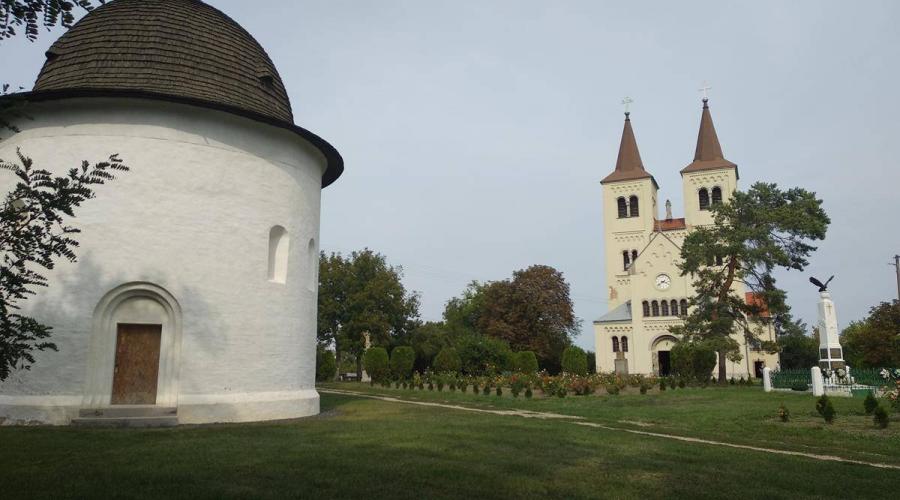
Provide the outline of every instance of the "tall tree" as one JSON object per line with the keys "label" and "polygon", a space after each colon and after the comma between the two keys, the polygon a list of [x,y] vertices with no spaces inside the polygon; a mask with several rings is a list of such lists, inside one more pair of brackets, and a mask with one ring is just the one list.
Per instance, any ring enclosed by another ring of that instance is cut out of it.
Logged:
{"label": "tall tree", "polygon": [[[756,183],[746,192],[735,192],[730,202],[711,206],[714,221],[713,225],[697,227],[687,236],[682,247],[680,268],[682,275],[691,275],[696,294],[691,299],[689,313],[682,326],[673,327],[670,331],[689,340],[702,340],[715,349],[718,357],[718,381],[726,381],[726,360],[741,360],[739,344],[733,337],[734,333],[742,334],[748,342],[759,343],[771,351],[777,347],[759,341],[759,322],[752,321],[766,311],[775,323],[783,323],[789,310],[785,292],[776,286],[774,272],[777,268],[803,270],[808,263],[807,258],[816,249],[810,242],[823,239],[830,221],[815,194],[799,188],[781,190],[774,184]],[[757,299],[749,303],[734,290],[739,284],[756,294]]]}
{"label": "tall tree", "polygon": [[476,333],[481,315],[484,308],[486,285],[473,280],[466,288],[461,296],[452,298],[446,303],[443,315],[446,331],[452,338]]}
{"label": "tall tree", "polygon": [[512,279],[489,283],[484,290],[484,305],[478,321],[478,328],[481,333],[506,340],[514,351],[534,351],[544,367],[552,371],[559,371],[562,352],[572,342],[572,338],[577,335],[581,322],[574,315],[572,302],[569,293],[569,285],[560,272],[550,266],[536,265],[514,272]]}
{"label": "tall tree", "polygon": [[410,334],[418,324],[419,295],[415,293],[407,293],[402,283],[402,267],[388,265],[385,257],[368,249],[351,253],[347,258],[338,253],[327,255],[323,252],[320,260],[317,338],[320,344],[334,344],[340,367],[342,353],[347,352],[356,355],[358,374],[362,368],[360,362],[365,346],[365,334],[369,335],[371,344],[386,347],[393,343],[407,343]]}
{"label": "tall tree", "polygon": [[868,317],[861,321],[854,321],[844,329],[841,335],[841,342],[844,348],[845,359],[851,367],[860,367],[879,368],[900,366],[900,299],[892,302],[883,302],[877,306],[871,308]]}
{"label": "tall tree", "polygon": [[39,269],[51,270],[58,259],[76,260],[75,248],[79,245],[74,236],[81,231],[66,221],[75,216],[75,209],[95,195],[94,188],[114,179],[114,172],[124,172],[129,169],[115,156],[94,165],[84,162],[79,167],[70,169],[65,176],[54,176],[48,171],[34,168],[31,159],[19,153],[17,163],[0,162],[0,170],[10,171],[18,179],[14,189],[6,195],[0,207],[0,250],[3,262],[0,268],[0,381],[6,379],[12,370],[18,368],[28,369],[34,362],[33,352],[49,349],[56,350],[56,346],[48,340],[52,328],[18,312],[24,299],[35,294],[36,287],[45,287],[49,283]]}

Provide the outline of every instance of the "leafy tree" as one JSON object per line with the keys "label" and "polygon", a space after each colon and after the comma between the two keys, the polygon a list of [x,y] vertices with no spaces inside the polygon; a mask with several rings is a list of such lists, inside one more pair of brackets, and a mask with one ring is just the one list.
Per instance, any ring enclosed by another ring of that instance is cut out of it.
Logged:
{"label": "leafy tree", "polygon": [[[389,346],[392,342],[402,344],[408,343],[410,334],[417,325],[419,298],[416,293],[407,293],[401,281],[403,268],[388,265],[384,256],[365,248],[346,257],[337,252],[327,256],[323,251],[320,260],[317,339],[321,345],[334,345],[340,363],[342,352],[350,352],[360,359],[365,347],[365,333],[369,334],[372,345]],[[361,374],[361,367],[358,363],[357,370]]]}
{"label": "leafy tree", "polygon": [[459,372],[461,365],[460,357],[454,348],[450,348],[448,347],[441,350],[435,358],[433,365],[434,371],[439,373],[444,372]]}
{"label": "leafy tree", "polygon": [[389,358],[386,349],[382,347],[373,347],[365,351],[364,356],[365,369],[373,383],[386,380],[390,374]]}
{"label": "leafy tree", "polygon": [[[23,27],[26,38],[32,41],[38,37],[40,27],[51,28],[57,26],[70,27],[75,21],[73,10],[76,6],[89,12],[93,7],[93,2],[89,0],[0,0],[0,39],[10,38],[17,35],[16,27]],[[105,0],[97,0],[102,4]]]}
{"label": "leafy tree", "polygon": [[337,367],[335,357],[333,351],[318,348],[316,352],[316,381],[326,381],[331,380],[334,378]]}
{"label": "leafy tree", "polygon": [[459,337],[474,334],[478,331],[478,324],[484,308],[485,292],[486,285],[473,280],[459,297],[453,297],[447,302],[443,315],[446,333],[452,337]]}
{"label": "leafy tree", "polygon": [[395,378],[403,380],[407,379],[411,376],[416,357],[415,352],[412,347],[406,346],[398,346],[391,351],[390,360],[390,365],[391,371]]}
{"label": "leafy tree", "polygon": [[865,320],[852,322],[842,331],[841,342],[844,348],[845,361],[852,367],[863,367],[876,368],[900,366],[900,299],[892,302],[884,302],[870,309],[869,315]]}
{"label": "leafy tree", "polygon": [[54,176],[50,171],[34,168],[31,159],[18,152],[18,163],[8,163],[0,160],[0,169],[11,172],[17,180],[13,190],[7,193],[0,209],[0,246],[3,262],[0,272],[0,381],[5,380],[16,366],[27,370],[34,361],[33,352],[57,348],[48,339],[52,328],[30,317],[19,314],[22,301],[36,293],[34,288],[47,286],[48,282],[40,269],[53,270],[56,260],[65,259],[74,262],[76,258],[75,249],[79,243],[73,238],[81,231],[66,221],[75,216],[75,211],[84,202],[95,197],[95,187],[115,179],[114,173],[129,171],[117,156],[111,156],[109,160],[91,165],[87,162],[68,170],[66,176]]}
{"label": "leafy tree", "polygon": [[790,313],[785,313],[781,321],[775,324],[775,328],[780,352],[780,366],[784,369],[810,368],[818,363],[818,338],[807,335],[807,326],[803,321],[793,319]]}
{"label": "leafy tree", "polygon": [[514,272],[511,280],[493,282],[485,286],[483,309],[478,320],[478,329],[481,333],[507,341],[512,349],[517,351],[528,350],[535,353],[544,367],[552,371],[558,371],[562,351],[569,345],[580,327],[580,321],[575,317],[569,291],[569,285],[560,272],[549,266],[536,265]]}
{"label": "leafy tree", "polygon": [[428,322],[419,325],[413,330],[410,336],[410,343],[415,352],[416,357],[415,362],[415,370],[424,371],[431,366],[433,360],[440,350],[450,345],[449,337],[446,331],[446,325],[442,322]]}
{"label": "leafy tree", "polygon": [[593,351],[586,351],[587,361],[588,365],[587,368],[589,374],[597,373],[596,364],[596,353]]}
{"label": "leafy tree", "polygon": [[[726,381],[726,360],[741,360],[739,344],[732,336],[736,333],[742,334],[748,342],[756,343],[773,352],[778,347],[759,340],[760,328],[753,318],[760,318],[765,311],[774,322],[782,322],[789,309],[785,301],[786,293],[777,286],[773,274],[776,268],[803,270],[808,263],[806,258],[816,249],[809,242],[823,239],[830,221],[814,194],[799,188],[781,190],[774,184],[756,183],[746,193],[736,191],[729,203],[712,205],[714,224],[695,228],[686,238],[681,250],[681,273],[692,277],[696,295],[689,300],[691,307],[683,325],[671,328],[672,332],[689,341],[702,341],[716,350],[719,362],[718,377],[720,384]],[[750,303],[736,293],[734,288],[742,284],[759,299]]]}
{"label": "leafy tree", "polygon": [[587,375],[587,357],[585,351],[576,346],[568,346],[563,352],[561,362],[562,370],[567,373],[579,375]]}
{"label": "leafy tree", "polygon": [[455,349],[459,356],[461,362],[460,367],[461,371],[470,375],[493,375],[501,372],[511,367],[513,354],[506,342],[496,338],[472,333],[458,338],[454,340]]}
{"label": "leafy tree", "polygon": [[514,354],[514,366],[516,371],[527,374],[532,374],[538,371],[539,367],[536,355],[530,351],[522,351]]}

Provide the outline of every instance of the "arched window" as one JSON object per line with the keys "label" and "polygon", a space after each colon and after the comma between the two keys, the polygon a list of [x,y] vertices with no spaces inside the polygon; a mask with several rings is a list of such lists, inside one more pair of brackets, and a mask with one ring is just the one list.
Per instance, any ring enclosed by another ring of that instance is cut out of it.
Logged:
{"label": "arched window", "polygon": [[723,265],[723,257],[720,255],[716,255],[715,258],[715,263],[720,266]]}
{"label": "arched window", "polygon": [[645,317],[649,317],[650,315],[650,305],[648,301],[643,301],[642,304],[643,312],[643,316]]}
{"label": "arched window", "polygon": [[617,336],[613,336],[612,339],[612,346],[613,352],[619,352],[619,340]]}
{"label": "arched window", "polygon": [[683,316],[687,316],[688,312],[688,303],[686,299],[681,299],[680,302],[680,307],[681,315]]}
{"label": "arched window", "polygon": [[630,217],[639,217],[639,204],[638,197],[634,195],[629,197]]}
{"label": "arched window", "polygon": [[714,187],[711,192],[711,202],[713,205],[722,204],[722,191],[720,187]]}
{"label": "arched window", "polygon": [[660,311],[659,309],[659,305],[658,301],[655,300],[651,302],[652,316],[656,317],[659,316]]}
{"label": "arched window", "polygon": [[287,274],[289,245],[289,237],[285,228],[281,226],[277,225],[270,228],[269,241],[268,266],[268,280],[272,282],[281,283],[285,283]]}
{"label": "arched window", "polygon": [[632,250],[632,263],[636,262],[636,261],[638,257],[638,251],[636,250]]}
{"label": "arched window", "polygon": [[623,251],[623,269],[627,271],[629,267],[631,262],[629,253],[627,250]]}
{"label": "arched window", "polygon": [[621,340],[621,346],[622,352],[628,352],[628,338],[627,336],[623,336]]}
{"label": "arched window", "polygon": [[664,316],[669,316],[669,305],[667,301],[663,300],[662,302],[661,300],[661,315]]}
{"label": "arched window", "polygon": [[672,299],[670,305],[671,311],[671,315],[674,316],[678,316],[679,312],[678,301],[674,299]]}
{"label": "arched window", "polygon": [[700,210],[708,210],[710,204],[709,191],[705,188],[701,188],[699,192],[699,204]]}
{"label": "arched window", "polygon": [[618,218],[624,218],[628,217],[628,212],[627,203],[624,197],[619,197],[617,200]]}

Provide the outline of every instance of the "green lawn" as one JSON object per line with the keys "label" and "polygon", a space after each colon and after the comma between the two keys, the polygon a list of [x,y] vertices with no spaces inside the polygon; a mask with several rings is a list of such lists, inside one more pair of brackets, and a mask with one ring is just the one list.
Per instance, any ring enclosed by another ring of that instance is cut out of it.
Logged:
{"label": "green lawn", "polygon": [[[900,485],[900,471],[667,440],[552,421],[475,413],[344,396],[322,394],[322,416],[281,423],[203,426],[144,430],[0,427],[0,498],[41,497],[167,497],[171,498],[274,497],[329,498],[658,498],[665,497],[704,498],[754,498],[893,497]],[[767,446],[833,454],[879,462],[900,463],[899,421],[886,431],[866,427],[867,418],[848,415],[860,400],[837,400],[838,422],[826,427],[813,419],[813,398],[789,394],[768,396],[754,389],[692,389],[648,396],[590,397],[527,401],[467,394],[372,389],[356,384],[339,384],[342,389],[365,390],[409,398],[450,401],[474,406],[515,407],[581,415],[593,422],[737,442],[765,440]],[[798,418],[786,425],[774,420],[774,409],[784,400]]]}

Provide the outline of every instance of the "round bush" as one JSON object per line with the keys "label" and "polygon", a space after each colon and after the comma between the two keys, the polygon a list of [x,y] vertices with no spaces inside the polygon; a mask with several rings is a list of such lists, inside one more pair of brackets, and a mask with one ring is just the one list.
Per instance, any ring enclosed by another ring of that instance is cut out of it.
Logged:
{"label": "round bush", "polygon": [[564,372],[583,376],[587,374],[587,359],[585,351],[576,346],[568,346],[563,352],[561,361],[562,369]]}
{"label": "round bush", "polygon": [[365,370],[371,378],[373,383],[382,382],[388,379],[390,374],[389,360],[387,351],[381,347],[374,347],[369,349],[365,352],[363,360]]}
{"label": "round bush", "polygon": [[409,346],[399,346],[392,349],[390,360],[390,366],[391,372],[396,379],[405,380],[410,377],[413,369],[416,357],[414,349]]}
{"label": "round bush", "polygon": [[451,348],[443,348],[436,356],[433,362],[433,367],[435,371],[439,373],[446,372],[459,372],[461,364],[460,358],[455,349]]}
{"label": "round bush", "polygon": [[878,405],[873,411],[873,419],[876,425],[881,428],[886,428],[889,423],[889,416],[887,411],[882,405]]}
{"label": "round bush", "polygon": [[335,356],[333,352],[326,350],[317,350],[316,361],[316,381],[328,381],[333,379],[337,368]]}
{"label": "round bush", "polygon": [[522,351],[514,354],[514,367],[516,371],[527,374],[532,374],[537,372],[539,368],[537,357],[533,351]]}

